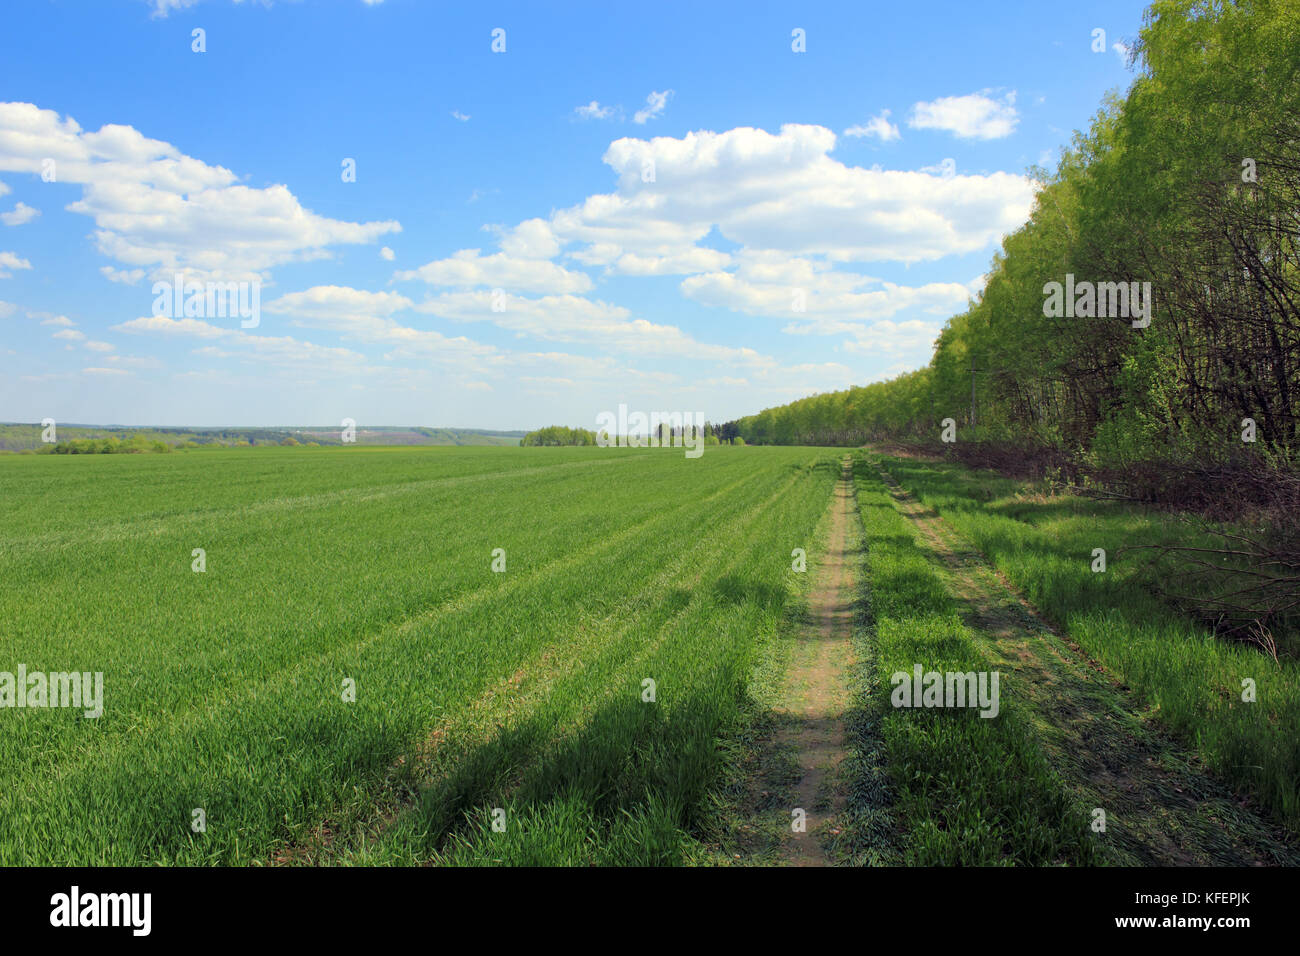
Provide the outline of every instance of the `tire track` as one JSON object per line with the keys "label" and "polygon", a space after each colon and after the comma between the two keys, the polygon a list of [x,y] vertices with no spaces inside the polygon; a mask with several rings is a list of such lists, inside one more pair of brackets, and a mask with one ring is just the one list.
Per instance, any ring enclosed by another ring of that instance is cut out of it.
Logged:
{"label": "tire track", "polygon": [[1114,862],[1125,865],[1296,865],[1300,857],[1283,831],[1258,815],[1200,767],[1197,758],[1169,739],[1150,721],[1149,712],[1102,665],[1050,625],[988,561],[935,511],[923,505],[877,464],[899,511],[912,520],[947,575],[963,616],[996,665],[1011,678],[1005,682],[1028,707],[1048,759],[1069,790],[1087,808],[1106,812],[1106,831],[1097,835]]}
{"label": "tire track", "polygon": [[[798,637],[786,685],[787,707],[775,739],[778,745],[796,751],[800,777],[793,787],[791,830],[781,849],[781,861],[792,866],[828,866],[836,862],[825,847],[833,835],[834,817],[843,810],[848,800],[840,767],[848,754],[845,714],[851,703],[848,675],[852,654],[854,574],[849,555],[856,510],[851,468],[847,458],[831,500],[828,539],[809,598],[809,624]],[[800,830],[793,813],[802,810],[805,815]]]}

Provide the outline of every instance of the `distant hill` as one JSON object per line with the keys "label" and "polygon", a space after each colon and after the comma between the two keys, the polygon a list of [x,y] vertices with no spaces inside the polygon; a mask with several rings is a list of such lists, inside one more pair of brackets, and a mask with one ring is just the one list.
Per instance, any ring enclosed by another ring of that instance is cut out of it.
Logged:
{"label": "distant hill", "polygon": [[[126,440],[138,435],[175,445],[222,446],[301,444],[342,445],[341,427],[315,426],[252,427],[136,427],[71,423],[58,423],[55,437],[61,442],[82,439],[116,438]],[[376,445],[425,445],[440,446],[465,445],[518,446],[526,431],[391,426],[358,426],[355,431],[357,444]],[[39,424],[0,423],[0,451],[40,450],[47,447],[41,440],[42,429]]]}

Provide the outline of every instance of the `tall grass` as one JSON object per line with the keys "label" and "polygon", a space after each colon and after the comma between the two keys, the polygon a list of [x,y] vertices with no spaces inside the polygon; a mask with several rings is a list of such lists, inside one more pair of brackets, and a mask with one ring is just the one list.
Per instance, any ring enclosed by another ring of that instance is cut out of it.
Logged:
{"label": "tall grass", "polygon": [[[1250,647],[1221,641],[1153,596],[1153,575],[1171,573],[1160,565],[1151,565],[1146,552],[1120,550],[1132,546],[1195,540],[1195,531],[1163,514],[1128,505],[1069,496],[1044,497],[1021,482],[945,464],[886,457],[888,471],[971,540],[1039,610],[1150,705],[1156,718],[1197,752],[1209,768],[1243,794],[1251,794],[1294,830],[1300,823],[1300,663],[1284,655],[1279,663]],[[1100,547],[1108,552],[1105,573],[1092,572],[1093,551]],[[1255,682],[1256,702],[1243,701],[1244,680]]]}
{"label": "tall grass", "polygon": [[911,675],[917,663],[926,671],[980,672],[993,670],[961,620],[944,581],[919,542],[914,524],[900,513],[874,466],[859,454],[855,460],[855,481],[867,547],[870,629],[876,680],[866,682],[876,699],[864,702],[863,709],[874,713],[889,782],[901,853],[906,863],[920,865],[1017,865],[1090,864],[1098,862],[1083,809],[1074,804],[1044,757],[1029,720],[1015,698],[1014,682],[1001,675],[1001,709],[996,717],[982,718],[975,709],[893,708],[891,675],[899,671]]}

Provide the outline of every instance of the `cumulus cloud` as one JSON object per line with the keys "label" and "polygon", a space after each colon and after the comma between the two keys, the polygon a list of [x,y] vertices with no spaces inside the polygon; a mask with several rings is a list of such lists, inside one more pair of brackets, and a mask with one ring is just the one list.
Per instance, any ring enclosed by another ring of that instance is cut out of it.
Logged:
{"label": "cumulus cloud", "polygon": [[592,100],[589,104],[576,107],[574,112],[580,119],[592,119],[597,120],[611,118],[616,112],[615,107],[609,106],[601,106],[598,101]]}
{"label": "cumulus cloud", "polygon": [[147,274],[145,269],[133,269],[127,270],[114,268],[110,266],[104,266],[100,268],[101,274],[111,281],[131,285],[138,283]]}
{"label": "cumulus cloud", "polygon": [[663,255],[642,255],[630,252],[622,253],[608,263],[609,271],[614,274],[635,276],[670,275],[690,274],[725,268],[733,258],[727,253],[704,247],[694,246],[686,249],[670,251]]}
{"label": "cumulus cloud", "polygon": [[0,251],[0,278],[7,278],[11,277],[11,273],[6,270],[28,270],[32,268],[31,263],[27,260],[18,256],[14,253],[10,252]]}
{"label": "cumulus cloud", "polygon": [[501,250],[508,256],[519,258],[540,259],[550,259],[559,254],[561,246],[550,224],[545,220],[538,218],[523,221],[509,231],[502,231],[500,242]]}
{"label": "cumulus cloud", "polygon": [[769,256],[744,257],[736,272],[715,272],[689,277],[680,284],[684,295],[703,304],[751,314],[791,319],[785,330],[792,333],[857,334],[871,321],[915,309],[943,318],[965,307],[971,292],[967,284],[940,281],[919,286],[906,286],[855,273],[834,270],[824,263],[807,259],[791,259]]}
{"label": "cumulus cloud", "polygon": [[[909,287],[854,270],[869,262],[917,262],[981,251],[1025,221],[1036,186],[1025,177],[1010,174],[956,175],[954,167],[937,171],[866,169],[833,158],[837,135],[822,126],[786,125],[776,133],[744,127],[718,133],[700,130],[680,137],[622,138],[610,143],[603,157],[616,182],[612,190],[511,226],[490,225],[498,250],[466,249],[393,274],[394,281],[421,281],[432,289],[418,305],[407,294],[327,285],[289,293],[263,305],[265,312],[287,315],[296,326],[331,330],[352,347],[376,346],[386,362],[417,360],[420,370],[484,384],[509,377],[546,390],[560,381],[619,385],[676,381],[676,374],[637,370],[628,356],[715,362],[714,379],[735,379],[780,400],[805,382],[820,391],[850,376],[847,367],[834,363],[786,368],[755,350],[701,342],[683,328],[642,318],[619,305],[586,296],[594,287],[592,268],[614,276],[680,276],[683,296],[705,306],[784,320],[784,331],[793,335],[840,335],[846,353],[884,353],[909,361],[929,347],[944,317],[963,308],[972,289],[966,282],[931,282]],[[293,364],[312,356],[329,366],[354,372],[372,361],[349,348],[333,350],[296,339],[249,335],[193,319],[139,318],[115,327],[119,331],[194,341],[204,355]],[[433,322],[488,323],[524,339],[575,344],[605,355],[513,351],[422,326]],[[104,275],[130,281],[131,268]],[[210,175],[212,168],[199,164],[191,177]],[[493,291],[507,292],[503,312]]]}
{"label": "cumulus cloud", "polygon": [[373,243],[378,237],[402,229],[396,221],[357,223],[325,218],[305,209],[284,184],[258,188],[239,185],[235,173],[188,156],[166,142],[149,139],[130,126],[106,125],[96,132],[83,131],[75,120],[27,103],[0,103],[0,171],[40,173],[45,158],[54,159],[58,181],[82,186],[82,196],[66,208],[91,217],[96,224],[95,241],[99,251],[129,268],[142,268],[159,277],[183,271],[195,278],[253,279],[277,265],[330,257],[332,245]]}
{"label": "cumulus cloud", "polygon": [[152,7],[152,16],[156,18],[165,18],[174,10],[182,10],[197,4],[200,0],[149,0]]}
{"label": "cumulus cloud", "polygon": [[633,122],[637,124],[645,124],[648,120],[658,117],[664,112],[669,98],[673,95],[674,91],[670,89],[662,92],[651,92],[647,97],[645,107],[634,114]]}
{"label": "cumulus cloud", "polygon": [[864,124],[852,126],[844,131],[844,136],[863,138],[878,138],[882,143],[900,139],[901,135],[897,126],[889,121],[890,110],[884,109],[880,114],[870,119]]}
{"label": "cumulus cloud", "polygon": [[263,310],[272,314],[286,314],[296,317],[299,324],[354,333],[369,331],[377,332],[385,326],[388,318],[395,313],[412,307],[414,303],[405,296],[392,292],[373,292],[346,287],[329,285],[286,294],[263,305]]}
{"label": "cumulus cloud", "polygon": [[113,326],[114,331],[132,334],[149,334],[181,339],[190,338],[216,343],[196,349],[195,354],[216,358],[242,357],[249,360],[276,365],[352,372],[369,370],[365,356],[350,349],[323,346],[286,336],[278,337],[246,334],[238,330],[219,327],[197,319],[176,319],[159,315],[138,318]]}
{"label": "cumulus cloud", "polygon": [[485,292],[444,293],[417,306],[418,311],[460,321],[486,321],[512,331],[545,340],[588,343],[609,351],[740,363],[773,364],[771,360],[748,348],[737,348],[701,343],[675,326],[658,324],[634,317],[627,308],[574,295],[545,296],[535,299],[508,297],[501,311],[494,310],[494,297]]}
{"label": "cumulus cloud", "polygon": [[11,212],[0,213],[0,221],[7,226],[18,226],[28,222],[40,215],[40,211],[20,201]]}
{"label": "cumulus cloud", "polygon": [[679,256],[695,247],[716,227],[723,238],[752,250],[772,250],[794,256],[817,255],[838,262],[896,261],[909,263],[980,251],[1023,223],[1032,205],[1034,186],[1026,177],[1005,173],[960,176],[848,166],[829,156],[836,143],[835,133],[821,126],[785,125],[777,135],[744,126],[723,133],[691,132],[680,138],[618,139],[609,146],[603,158],[619,178],[616,192],[590,196],[580,204],[552,214],[550,229],[562,243],[583,243],[571,256],[586,265],[613,264],[626,252],[643,257]]}
{"label": "cumulus cloud", "polygon": [[398,280],[420,279],[430,285],[469,288],[488,286],[520,292],[551,293],[585,292],[592,287],[591,278],[584,273],[572,271],[545,259],[521,258],[503,252],[485,256],[477,249],[464,249],[445,259],[432,261],[414,270],[400,271],[393,277]]}
{"label": "cumulus cloud", "polygon": [[164,315],[153,315],[135,319],[113,326],[114,331],[133,333],[154,333],[167,336],[185,335],[206,338],[221,338],[234,331],[212,325],[199,319],[187,318],[173,319]]}
{"label": "cumulus cloud", "polygon": [[370,291],[333,285],[314,287],[303,291],[286,294],[266,304],[264,310],[274,314],[288,314],[299,325],[332,330],[356,341],[384,346],[393,349],[386,358],[414,358],[439,360],[449,367],[455,367],[469,360],[480,360],[497,354],[497,350],[462,337],[449,337],[435,331],[415,328],[401,324],[392,318],[395,313],[412,308],[412,301],[399,293]]}
{"label": "cumulus cloud", "polygon": [[[166,18],[172,11],[187,9],[198,4],[201,0],[146,0],[152,9],[151,16],[155,18]],[[385,0],[360,0],[365,6],[376,6],[382,4]],[[266,7],[271,6],[272,0],[261,0]],[[234,0],[235,3],[241,3],[245,0]]]}
{"label": "cumulus cloud", "polygon": [[1015,130],[1019,118],[1015,107],[1016,93],[1013,89],[998,100],[989,96],[995,91],[986,89],[980,92],[959,96],[944,97],[928,102],[919,102],[914,105],[909,125],[919,129],[932,129],[950,132],[959,138],[988,140],[1010,136]]}

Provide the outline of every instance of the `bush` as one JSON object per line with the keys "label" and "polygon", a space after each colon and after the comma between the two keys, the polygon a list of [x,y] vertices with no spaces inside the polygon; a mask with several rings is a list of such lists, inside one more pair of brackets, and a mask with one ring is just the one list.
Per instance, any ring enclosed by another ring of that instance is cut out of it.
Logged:
{"label": "bush", "polygon": [[597,444],[595,432],[579,428],[571,428],[564,426],[549,426],[526,434],[520,442],[521,447],[558,446],[593,446]]}

